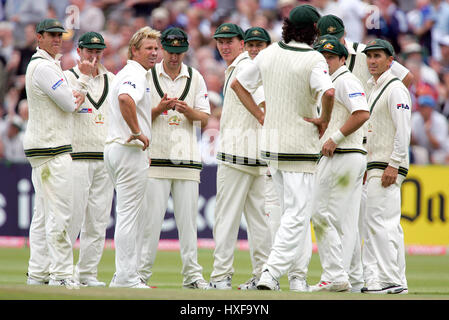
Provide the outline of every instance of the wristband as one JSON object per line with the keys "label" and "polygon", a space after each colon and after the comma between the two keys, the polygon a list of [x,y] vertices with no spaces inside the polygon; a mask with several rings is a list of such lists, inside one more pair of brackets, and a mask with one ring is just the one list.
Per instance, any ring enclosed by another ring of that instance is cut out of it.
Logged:
{"label": "wristband", "polygon": [[137,137],[141,135],[142,134],[140,130],[138,133],[132,133],[130,134],[134,137]]}
{"label": "wristband", "polygon": [[340,132],[342,131],[338,130],[329,138],[332,139],[334,143],[338,145],[339,144],[345,139],[345,136]]}

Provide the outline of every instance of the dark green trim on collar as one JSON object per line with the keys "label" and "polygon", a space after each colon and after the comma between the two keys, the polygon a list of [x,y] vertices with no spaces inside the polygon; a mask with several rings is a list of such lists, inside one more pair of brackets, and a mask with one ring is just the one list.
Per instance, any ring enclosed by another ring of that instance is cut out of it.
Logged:
{"label": "dark green trim on collar", "polygon": [[[187,79],[185,87],[181,96],[177,99],[183,101],[186,97],[190,89],[192,78],[193,72],[192,68],[188,65],[188,70],[189,76]],[[156,72],[155,68],[154,66],[151,70],[152,74],[153,82],[158,93],[162,100],[164,93],[161,87],[159,82],[157,73]]]}
{"label": "dark green trim on collar", "polygon": [[302,48],[290,46],[286,44],[282,41],[279,41],[278,44],[280,48],[293,51],[303,52],[314,51],[312,48]]}
{"label": "dark green trim on collar", "polygon": [[378,95],[373,102],[370,108],[370,114],[371,114],[375,105],[380,98],[381,96],[389,85],[393,82],[396,81],[400,81],[400,79],[395,77],[396,78],[391,79],[382,89]]}
{"label": "dark green trim on collar", "polygon": [[350,72],[347,70],[341,73],[332,80],[333,83],[341,76],[344,74]]}
{"label": "dark green trim on collar", "polygon": [[[106,72],[103,76],[104,80],[104,87],[103,92],[98,102],[95,102],[88,92],[87,95],[87,97],[91,104],[98,110],[104,102],[106,99],[108,94],[109,88],[109,83],[108,78]],[[68,70],[70,71],[74,74],[77,79],[79,78],[79,75],[75,72],[76,71],[72,68]]]}

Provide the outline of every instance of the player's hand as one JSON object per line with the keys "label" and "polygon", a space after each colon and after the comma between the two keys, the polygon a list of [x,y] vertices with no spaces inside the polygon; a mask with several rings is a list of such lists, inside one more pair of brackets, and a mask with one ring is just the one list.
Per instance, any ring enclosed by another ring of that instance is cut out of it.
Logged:
{"label": "player's hand", "polygon": [[329,138],[323,145],[321,152],[324,156],[328,157],[332,157],[337,146],[337,145],[333,140]]}
{"label": "player's hand", "polygon": [[175,110],[179,112],[180,113],[185,114],[190,112],[192,108],[188,106],[188,105],[185,101],[179,100],[175,102]]}
{"label": "player's hand", "polygon": [[158,106],[161,108],[162,112],[167,111],[171,109],[174,110],[175,106],[176,103],[179,102],[177,98],[168,98],[168,96],[169,95],[165,94],[164,95],[160,102]]}
{"label": "player's hand", "polygon": [[128,143],[134,140],[138,140],[142,142],[143,144],[142,150],[144,151],[148,148],[149,144],[149,139],[142,133],[138,136],[131,135],[127,141],[127,143]]}
{"label": "player's hand", "polygon": [[77,63],[79,69],[81,73],[82,73],[89,76],[93,75],[95,71],[97,58],[95,57],[93,61],[85,60],[82,61],[78,60]]}
{"label": "player's hand", "polygon": [[398,169],[390,166],[386,166],[388,167],[385,169],[381,179],[382,186],[385,188],[386,188],[395,183],[397,179],[398,173]]}
{"label": "player's hand", "polygon": [[78,110],[80,106],[84,103],[85,99],[85,95],[82,93],[78,91],[72,90],[73,95],[75,98],[76,110]]}
{"label": "player's hand", "polygon": [[326,130],[328,126],[329,122],[325,120],[322,118],[306,118],[305,116],[304,120],[308,122],[312,123],[317,127],[319,134],[319,138],[321,138]]}

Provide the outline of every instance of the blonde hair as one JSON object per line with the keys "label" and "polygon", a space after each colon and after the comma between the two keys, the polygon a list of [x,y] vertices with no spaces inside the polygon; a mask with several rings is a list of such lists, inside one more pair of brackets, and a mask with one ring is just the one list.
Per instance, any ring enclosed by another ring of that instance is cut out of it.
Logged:
{"label": "blonde hair", "polygon": [[128,59],[133,59],[132,48],[138,49],[141,47],[143,39],[153,39],[158,40],[160,37],[161,33],[158,31],[147,26],[143,27],[136,32],[132,37],[129,42],[128,49]]}

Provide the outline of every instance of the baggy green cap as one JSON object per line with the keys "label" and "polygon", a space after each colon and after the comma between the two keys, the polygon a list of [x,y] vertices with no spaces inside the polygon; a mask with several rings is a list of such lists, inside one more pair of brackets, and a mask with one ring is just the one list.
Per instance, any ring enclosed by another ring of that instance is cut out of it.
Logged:
{"label": "baggy green cap", "polygon": [[55,19],[46,19],[37,24],[36,29],[36,33],[49,32],[60,32],[65,33],[67,32],[59,21]]}
{"label": "baggy green cap", "polygon": [[319,31],[320,35],[324,35],[329,34],[333,35],[339,39],[344,35],[345,29],[343,21],[339,17],[330,14],[322,17],[318,20],[317,27]]}
{"label": "baggy green cap", "polygon": [[186,32],[182,29],[173,27],[167,29],[162,32],[161,37],[161,44],[165,50],[171,53],[182,53],[187,51],[189,47],[188,36]]}
{"label": "baggy green cap", "polygon": [[327,35],[320,37],[314,46],[314,49],[318,51],[319,52],[329,52],[335,54],[339,56],[344,56],[346,59],[348,56],[348,52],[346,48],[343,44],[340,43],[339,39],[331,35]]}
{"label": "baggy green cap", "polygon": [[100,34],[96,32],[86,32],[79,38],[78,42],[78,46],[79,48],[98,49],[102,49],[106,48],[106,47],[103,36]]}
{"label": "baggy green cap", "polygon": [[304,27],[311,24],[315,23],[320,19],[320,15],[316,8],[310,5],[304,4],[306,5],[300,5],[291,10],[289,16],[289,20],[295,25],[299,27]]}
{"label": "baggy green cap", "polygon": [[213,38],[224,38],[239,37],[240,39],[244,39],[244,33],[242,29],[238,25],[231,23],[222,23],[216,30],[214,34]]}
{"label": "baggy green cap", "polygon": [[375,39],[368,42],[365,49],[362,52],[366,54],[367,51],[372,50],[380,49],[385,51],[385,52],[391,56],[394,56],[394,50],[393,46],[387,41],[382,39],[377,38],[379,39]]}
{"label": "baggy green cap", "polygon": [[245,43],[249,41],[263,41],[268,43],[269,45],[271,42],[271,38],[267,31],[264,29],[260,27],[253,27],[246,30],[244,36],[244,41]]}

